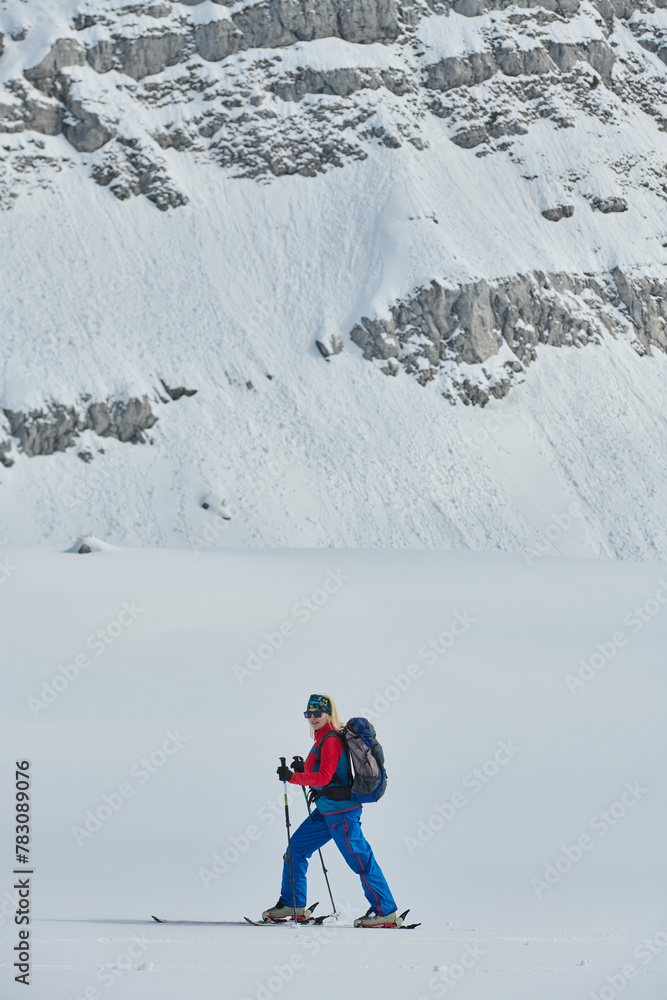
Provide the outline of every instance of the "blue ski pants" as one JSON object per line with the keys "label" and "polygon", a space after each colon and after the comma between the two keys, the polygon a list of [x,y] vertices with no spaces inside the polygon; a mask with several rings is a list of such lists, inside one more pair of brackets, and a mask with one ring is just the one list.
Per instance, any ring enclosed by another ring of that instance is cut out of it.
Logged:
{"label": "blue ski pants", "polygon": [[[361,830],[361,807],[353,810],[339,813],[320,813],[316,808],[291,836],[291,846],[295,904],[298,908],[307,905],[306,877],[309,859],[313,853],[333,839],[349,867],[360,876],[363,890],[372,910],[380,916],[394,912],[397,907],[381,869],[374,858],[372,850]],[[293,899],[290,872],[289,855],[285,853],[280,900],[284,905],[293,906]]]}

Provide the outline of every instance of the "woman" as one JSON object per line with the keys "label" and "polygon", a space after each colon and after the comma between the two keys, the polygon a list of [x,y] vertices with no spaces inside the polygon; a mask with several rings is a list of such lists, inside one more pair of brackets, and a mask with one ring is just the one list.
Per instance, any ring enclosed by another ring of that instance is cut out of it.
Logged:
{"label": "woman", "polygon": [[317,806],[291,837],[292,870],[294,882],[293,898],[289,853],[285,854],[280,898],[275,906],[263,912],[263,919],[277,921],[294,917],[294,904],[298,920],[307,920],[311,913],[306,908],[306,876],[309,857],[332,838],[350,868],[360,876],[363,890],[370,905],[366,915],[355,920],[353,926],[374,927],[400,926],[402,921],[397,915],[397,907],[383,874],[361,830],[361,806],[350,798],[351,775],[348,758],[340,731],[343,727],[332,699],[326,695],[312,694],[309,699],[305,716],[309,721],[315,742],[305,762],[295,756],[291,768],[281,766],[278,770],[279,780],[313,788]]}

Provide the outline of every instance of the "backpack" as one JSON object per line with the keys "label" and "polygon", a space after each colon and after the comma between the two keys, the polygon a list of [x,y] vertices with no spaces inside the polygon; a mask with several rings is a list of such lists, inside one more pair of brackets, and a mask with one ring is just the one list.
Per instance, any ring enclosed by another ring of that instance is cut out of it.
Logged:
{"label": "backpack", "polygon": [[360,803],[377,802],[385,792],[387,783],[387,774],[384,764],[385,759],[383,749],[376,736],[376,732],[372,724],[365,718],[356,717],[349,720],[343,730],[346,748],[353,775],[350,797],[353,801]]}
{"label": "backpack", "polygon": [[330,784],[315,794],[311,793],[315,799],[322,794],[334,800],[343,800],[348,798],[357,803],[377,802],[386,791],[387,775],[384,765],[384,751],[377,739],[374,727],[366,718],[355,717],[350,719],[340,732],[326,734],[318,747],[316,764],[319,766],[322,742],[331,736],[340,740],[347,755],[352,775],[352,784],[344,786],[336,774]]}

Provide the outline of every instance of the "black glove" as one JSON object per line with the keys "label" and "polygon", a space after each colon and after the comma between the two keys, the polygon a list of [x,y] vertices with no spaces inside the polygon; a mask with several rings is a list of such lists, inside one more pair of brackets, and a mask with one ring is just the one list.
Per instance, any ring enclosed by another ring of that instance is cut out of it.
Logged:
{"label": "black glove", "polygon": [[298,773],[304,773],[304,759],[300,756],[294,756],[291,765],[293,772]]}
{"label": "black glove", "polygon": [[290,768],[285,765],[282,765],[277,768],[277,773],[280,781],[290,781],[294,772]]}

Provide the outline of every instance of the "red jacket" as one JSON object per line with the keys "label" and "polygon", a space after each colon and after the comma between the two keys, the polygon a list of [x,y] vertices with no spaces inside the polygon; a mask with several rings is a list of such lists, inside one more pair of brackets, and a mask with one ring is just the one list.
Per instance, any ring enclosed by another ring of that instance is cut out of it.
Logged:
{"label": "red jacket", "polygon": [[322,747],[319,769],[316,773],[313,769],[316,762],[317,749],[326,733],[337,731],[329,722],[315,733],[315,742],[304,763],[304,773],[295,772],[289,782],[296,785],[323,787],[331,781],[343,750],[341,739],[327,739]]}

